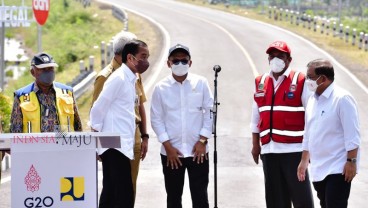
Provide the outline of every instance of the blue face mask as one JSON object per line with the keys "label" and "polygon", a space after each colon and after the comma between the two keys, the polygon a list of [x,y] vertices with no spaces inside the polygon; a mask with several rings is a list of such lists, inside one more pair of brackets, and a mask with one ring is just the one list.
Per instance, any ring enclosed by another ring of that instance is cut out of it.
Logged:
{"label": "blue face mask", "polygon": [[53,71],[43,71],[39,76],[39,81],[46,85],[51,85],[53,82],[55,78],[55,72]]}

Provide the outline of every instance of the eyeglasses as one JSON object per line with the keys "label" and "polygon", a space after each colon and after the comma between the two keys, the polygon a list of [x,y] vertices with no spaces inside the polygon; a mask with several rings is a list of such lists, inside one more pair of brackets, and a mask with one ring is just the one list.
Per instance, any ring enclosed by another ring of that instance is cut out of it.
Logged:
{"label": "eyeglasses", "polygon": [[[318,80],[320,76],[321,75],[317,76],[319,75],[313,76],[308,76],[307,74],[306,79],[310,80]],[[317,78],[318,79],[316,79],[316,78]]]}
{"label": "eyeglasses", "polygon": [[173,61],[172,59],[172,63],[175,65],[179,65],[177,64],[182,63],[184,65],[188,64],[189,60],[185,59],[180,60],[178,59],[174,59]]}

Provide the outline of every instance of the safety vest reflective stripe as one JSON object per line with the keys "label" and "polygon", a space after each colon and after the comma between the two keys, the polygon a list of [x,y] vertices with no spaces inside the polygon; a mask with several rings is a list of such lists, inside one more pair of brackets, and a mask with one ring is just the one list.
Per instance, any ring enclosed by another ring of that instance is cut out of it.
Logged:
{"label": "safety vest reflective stripe", "polygon": [[[303,136],[304,134],[304,130],[302,131],[292,131],[284,130],[272,129],[272,133],[275,134],[277,134],[283,136],[289,136],[294,137]],[[262,137],[268,134],[269,132],[270,134],[270,129],[267,129],[261,132],[260,133],[260,137]]]}
{"label": "safety vest reflective stripe", "polygon": [[296,85],[298,80],[298,75],[299,77],[300,72],[295,72],[294,77],[293,75],[292,85]]}
{"label": "safety vest reflective stripe", "polygon": [[[273,106],[273,110],[274,112],[276,111],[280,111],[297,112],[304,112],[304,107],[299,107],[283,106]],[[269,111],[271,110],[271,106],[263,106],[259,108],[259,111],[260,113],[265,111]]]}

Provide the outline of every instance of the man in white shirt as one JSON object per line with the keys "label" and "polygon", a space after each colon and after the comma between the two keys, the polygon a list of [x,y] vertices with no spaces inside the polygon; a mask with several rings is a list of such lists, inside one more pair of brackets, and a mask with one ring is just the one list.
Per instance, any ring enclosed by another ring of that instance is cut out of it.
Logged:
{"label": "man in white shirt", "polygon": [[207,81],[205,78],[188,72],[192,63],[189,48],[182,45],[178,44],[170,48],[167,64],[170,69],[171,67],[172,74],[163,79],[156,85],[152,96],[151,115],[151,123],[160,143],[162,143],[161,154],[161,158],[167,195],[167,208],[182,208],[181,199],[183,190],[185,174],[185,170],[188,169],[189,181],[193,207],[209,208],[207,191],[209,180],[208,141],[212,133],[212,118],[210,114],[213,104],[213,96],[211,92]]}
{"label": "man in white shirt", "polygon": [[133,187],[132,182],[130,160],[134,159],[134,153],[133,148],[135,139],[134,138],[136,126],[135,119],[135,104],[137,100],[135,85],[137,77],[136,73],[140,74],[147,70],[149,63],[148,61],[149,53],[147,45],[143,41],[137,40],[132,40],[126,44],[122,52],[122,66],[109,76],[108,80],[105,83],[101,93],[91,108],[90,117],[91,125],[92,129],[101,132],[111,132],[120,133],[120,138],[121,148],[104,148],[98,149],[98,153],[102,161],[103,169],[103,187],[100,198],[99,208],[110,208],[114,207],[125,208],[130,208],[134,207],[133,202]]}
{"label": "man in white shirt", "polygon": [[346,208],[348,204],[348,200],[351,186],[351,182],[357,173],[357,168],[359,164],[359,148],[360,144],[359,121],[356,102],[350,93],[334,84],[334,70],[332,65],[328,60],[318,59],[308,63],[306,86],[315,94],[309,98],[305,116],[306,120],[305,133],[303,143],[303,152],[301,161],[298,170],[298,176],[299,180],[304,181],[307,167],[310,161],[311,166],[310,170],[311,178],[322,208]]}
{"label": "man in white shirt", "polygon": [[269,45],[267,51],[270,68],[270,72],[257,77],[256,80],[251,126],[253,143],[253,147],[251,152],[256,165],[261,157],[265,180],[265,195],[267,208],[291,208],[291,204],[296,208],[311,208],[314,206],[310,182],[307,174],[306,181],[302,182],[298,181],[295,169],[299,164],[302,152],[302,145],[304,125],[304,107],[310,94],[308,90],[304,85],[305,75],[290,69],[289,65],[292,60],[291,51],[287,44],[282,41],[276,41]]}

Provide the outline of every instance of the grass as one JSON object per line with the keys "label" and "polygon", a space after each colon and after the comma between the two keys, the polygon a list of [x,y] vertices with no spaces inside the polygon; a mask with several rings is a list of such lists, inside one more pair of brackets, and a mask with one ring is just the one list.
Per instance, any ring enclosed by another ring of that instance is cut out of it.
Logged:
{"label": "grass", "polygon": [[[48,19],[46,23],[42,28],[42,49],[53,56],[55,60],[59,65],[58,72],[56,76],[56,80],[63,83],[68,83],[79,74],[79,60],[84,60],[86,64],[90,55],[95,56],[95,67],[100,69],[100,59],[99,57],[100,49],[94,49],[95,45],[99,46],[101,41],[109,41],[118,32],[123,28],[123,24],[112,16],[110,8],[94,2],[91,7],[83,8],[82,4],[73,0],[68,0],[66,8],[64,5],[64,0],[52,0]],[[37,24],[32,22],[31,27],[23,28],[7,28],[6,36],[18,39],[24,43],[25,50],[30,59],[37,51]],[[33,77],[28,72],[24,76],[17,80],[11,80],[5,89],[5,94],[9,96],[17,89],[33,81]],[[4,5],[12,5],[17,4],[7,2]],[[29,61],[22,65],[29,67]],[[30,4],[31,0],[26,2]],[[21,5],[20,1],[17,5]]]}
{"label": "grass", "polygon": [[[267,10],[265,14],[261,14],[259,9],[246,9],[246,8],[234,5],[227,7],[223,4],[210,4],[204,0],[179,0],[182,2],[203,6],[227,12],[268,23],[288,30],[297,34],[309,40],[314,43],[318,46],[331,54],[344,65],[364,83],[368,86],[368,77],[367,73],[368,69],[368,52],[363,50],[358,50],[358,45],[352,46],[351,41],[349,43],[345,43],[345,39],[341,41],[339,37],[332,37],[331,29],[329,37],[325,34],[321,34],[319,29],[316,33],[313,30],[313,24],[311,30],[307,29],[309,27],[303,28],[302,25],[296,26],[294,20],[294,24],[290,24],[290,21],[274,21],[273,19],[269,19]],[[358,43],[358,40],[355,41]]]}
{"label": "grass", "polygon": [[[95,68],[100,69],[100,49],[93,46],[100,46],[101,41],[109,42],[114,35],[123,29],[123,23],[112,16],[111,7],[101,4],[93,2],[91,7],[83,8],[82,4],[73,0],[67,0],[68,7],[64,7],[64,0],[52,0],[48,19],[46,23],[42,28],[42,47],[44,51],[52,55],[59,66],[56,76],[56,81],[66,83],[72,81],[79,73],[79,60],[84,60],[87,66],[89,55],[95,56]],[[6,28],[6,36],[10,38],[15,38],[22,42],[27,55],[31,58],[37,51],[37,24],[32,22],[31,27],[21,28]],[[3,95],[12,98],[15,90],[20,88],[34,81],[34,79],[28,70],[23,76],[16,80],[10,80],[4,90]],[[5,5],[13,5],[20,6],[22,1],[14,2],[14,0],[5,0]],[[88,117],[88,113],[80,115],[84,121]],[[31,7],[31,1],[25,1],[26,5]],[[30,62],[26,62],[21,65],[28,67]],[[9,126],[7,125],[3,128],[8,132]],[[83,104],[90,107],[90,101],[88,106],[86,100]],[[12,106],[12,99],[10,101],[9,106]],[[79,109],[85,108],[82,104]]]}

